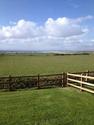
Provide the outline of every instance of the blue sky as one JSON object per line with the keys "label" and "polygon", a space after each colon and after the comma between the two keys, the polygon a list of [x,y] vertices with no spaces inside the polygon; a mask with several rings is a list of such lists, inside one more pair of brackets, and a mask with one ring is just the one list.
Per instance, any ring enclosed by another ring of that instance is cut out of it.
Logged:
{"label": "blue sky", "polygon": [[52,50],[93,50],[94,48],[94,0],[0,0],[0,50]]}

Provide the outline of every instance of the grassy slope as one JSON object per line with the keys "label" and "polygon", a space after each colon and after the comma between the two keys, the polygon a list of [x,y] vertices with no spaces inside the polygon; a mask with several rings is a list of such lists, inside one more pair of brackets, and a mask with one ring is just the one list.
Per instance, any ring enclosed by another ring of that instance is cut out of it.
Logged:
{"label": "grassy slope", "polygon": [[27,56],[21,55],[11,56],[7,55],[5,56],[0,56],[0,75],[10,75],[8,74],[17,75],[28,75],[42,73],[42,74],[49,73],[60,73],[65,71],[65,72],[69,71],[67,72],[73,71],[71,72],[78,71],[86,71],[87,69],[90,70],[94,70],[94,55],[84,55],[68,56],[40,56],[42,55],[38,56]]}
{"label": "grassy slope", "polygon": [[25,91],[27,90],[22,91],[12,92],[0,92],[0,125],[94,125],[94,96],[88,93],[78,91],[78,90],[71,88],[71,89],[67,87],[67,88],[46,89],[44,90],[32,90]]}

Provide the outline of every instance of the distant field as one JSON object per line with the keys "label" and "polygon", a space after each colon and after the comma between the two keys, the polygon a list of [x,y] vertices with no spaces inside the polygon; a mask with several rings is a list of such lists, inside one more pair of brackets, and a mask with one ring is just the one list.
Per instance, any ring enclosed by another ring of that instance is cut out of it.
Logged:
{"label": "distant field", "polygon": [[40,74],[53,73],[70,72],[83,71],[90,70],[94,70],[94,56],[93,54],[91,55],[72,55],[62,56],[58,56],[48,55],[50,56],[44,55],[35,56],[25,55],[0,55],[0,76],[6,76],[10,74],[11,75],[25,75]]}
{"label": "distant field", "polygon": [[0,92],[0,125],[94,125],[94,96],[91,94],[85,92],[81,92],[78,90],[71,88],[68,87],[64,88],[47,89],[35,90],[31,90],[25,91],[27,90],[12,92]]}

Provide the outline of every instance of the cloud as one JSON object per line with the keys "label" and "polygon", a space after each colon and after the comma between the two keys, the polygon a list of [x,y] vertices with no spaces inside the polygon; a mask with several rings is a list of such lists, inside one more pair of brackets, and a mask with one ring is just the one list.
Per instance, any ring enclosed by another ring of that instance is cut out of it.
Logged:
{"label": "cloud", "polygon": [[[15,23],[12,23],[8,26],[2,26],[0,29],[0,48],[1,50],[5,49],[9,49],[13,50],[14,49],[19,50],[17,49],[24,50],[57,50],[74,49],[78,47],[76,46],[80,46],[85,44],[87,43],[81,42],[81,40],[84,36],[86,34],[89,32],[89,29],[82,25],[82,21],[83,23],[86,19],[87,20],[93,19],[93,16],[87,16],[85,17],[81,17],[74,19],[68,18],[66,17],[58,18],[55,20],[52,18],[48,18],[43,25],[40,26],[36,23],[32,21],[27,21],[22,19]],[[76,45],[73,48],[72,44]],[[93,42],[92,40],[91,42]]]}
{"label": "cloud", "polygon": [[61,18],[56,19],[58,20],[52,20],[54,19],[50,18],[45,22],[45,28],[47,35],[55,36],[62,37],[67,37],[76,35],[80,35],[84,33],[84,28],[80,26],[80,25],[76,23],[76,20],[74,23],[74,20],[69,19],[65,17]]}

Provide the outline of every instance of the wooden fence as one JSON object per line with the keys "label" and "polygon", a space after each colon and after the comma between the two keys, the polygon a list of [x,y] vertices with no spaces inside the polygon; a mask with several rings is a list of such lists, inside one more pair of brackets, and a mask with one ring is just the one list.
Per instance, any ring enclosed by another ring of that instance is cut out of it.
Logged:
{"label": "wooden fence", "polygon": [[66,86],[64,80],[65,82],[66,77],[64,73],[60,74],[56,74],[40,75],[40,74],[33,76],[14,76],[4,77],[0,77],[0,89],[6,89],[11,91],[13,90],[27,88],[38,88],[53,87],[62,87]]}
{"label": "wooden fence", "polygon": [[[94,77],[93,76],[88,76],[88,73],[85,74],[83,73],[82,74],[73,74],[73,73],[67,73],[67,85],[80,89],[82,91],[84,90],[85,91],[89,92],[94,94]],[[84,75],[83,74],[84,74]]]}
{"label": "wooden fence", "polygon": [[11,91],[18,89],[29,88],[43,88],[47,87],[45,88],[52,87],[66,87],[68,85],[73,87],[78,88],[82,91],[83,90],[89,92],[94,93],[94,71],[85,71],[87,72],[83,72],[69,73],[53,74],[43,75],[37,74],[39,75],[31,76],[14,76],[4,77],[0,77],[0,89],[3,89]]}

